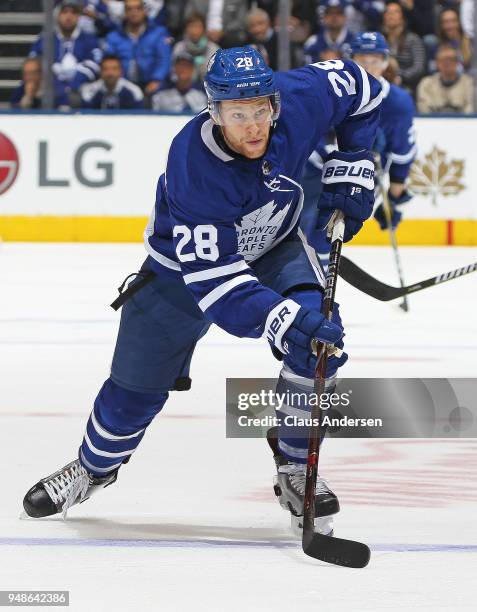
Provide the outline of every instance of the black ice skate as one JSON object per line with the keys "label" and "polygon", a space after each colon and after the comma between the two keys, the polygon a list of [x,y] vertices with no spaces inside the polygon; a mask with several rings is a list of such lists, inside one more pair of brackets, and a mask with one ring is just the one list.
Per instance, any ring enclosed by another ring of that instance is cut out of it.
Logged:
{"label": "black ice skate", "polygon": [[[278,475],[274,477],[274,491],[283,509],[291,513],[292,527],[296,533],[303,528],[302,523],[306,473],[306,465],[289,461],[281,455],[278,447],[277,428],[271,428],[267,433],[267,440],[273,452]],[[318,531],[326,535],[333,535],[333,515],[339,512],[339,503],[337,497],[330,489],[325,479],[318,476],[315,491],[315,515],[317,519],[315,527]]]}
{"label": "black ice skate", "polygon": [[88,473],[78,460],[78,458],[51,475],[41,480],[28,491],[23,500],[23,506],[26,513],[29,517],[38,518],[50,516],[62,512],[64,519],[69,508],[88,499],[99,490],[116,482],[118,469],[104,477],[96,477]]}

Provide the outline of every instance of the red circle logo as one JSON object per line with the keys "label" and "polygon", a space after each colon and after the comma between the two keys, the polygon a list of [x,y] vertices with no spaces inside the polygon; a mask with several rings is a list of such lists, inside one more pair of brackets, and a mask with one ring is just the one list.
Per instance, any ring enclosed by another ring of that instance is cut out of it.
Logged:
{"label": "red circle logo", "polygon": [[19,155],[12,141],[4,134],[0,132],[0,195],[6,192],[14,182],[18,173],[19,167]]}

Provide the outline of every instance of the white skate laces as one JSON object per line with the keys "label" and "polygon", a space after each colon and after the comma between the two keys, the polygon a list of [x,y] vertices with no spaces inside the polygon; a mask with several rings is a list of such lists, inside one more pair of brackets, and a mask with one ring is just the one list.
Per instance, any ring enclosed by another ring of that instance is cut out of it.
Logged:
{"label": "white skate laces", "polygon": [[[278,473],[284,473],[289,475],[289,480],[294,489],[301,495],[304,495],[305,491],[306,475],[306,464],[293,463],[291,461],[290,463],[283,465],[278,468]],[[315,490],[315,495],[330,493],[330,489],[326,480],[318,476],[317,478]]]}
{"label": "white skate laces", "polygon": [[81,502],[85,496],[91,483],[89,475],[82,465],[77,461],[61,473],[45,482],[42,483],[44,487],[51,499],[56,505],[62,504],[62,516],[66,519],[67,510],[75,503],[77,499]]}

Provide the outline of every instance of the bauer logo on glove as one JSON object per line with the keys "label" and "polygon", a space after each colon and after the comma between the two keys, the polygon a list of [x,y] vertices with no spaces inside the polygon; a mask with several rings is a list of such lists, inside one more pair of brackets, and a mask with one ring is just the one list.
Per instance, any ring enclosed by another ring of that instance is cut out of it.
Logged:
{"label": "bauer logo on glove", "polygon": [[333,151],[328,157],[323,167],[323,190],[318,203],[317,229],[322,230],[326,228],[330,221],[333,212],[337,209],[343,211],[345,220],[344,242],[349,241],[361,228],[364,222],[372,213],[374,201],[374,163],[372,153],[368,151],[352,152]]}

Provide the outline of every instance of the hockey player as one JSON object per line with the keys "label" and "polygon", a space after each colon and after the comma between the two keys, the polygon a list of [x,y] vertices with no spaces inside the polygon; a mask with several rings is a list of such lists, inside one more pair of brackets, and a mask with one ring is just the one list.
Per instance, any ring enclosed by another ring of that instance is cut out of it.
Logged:
{"label": "hockey player", "polygon": [[[322,135],[334,125],[340,149],[326,159],[319,222],[324,228],[337,208],[345,214],[345,241],[352,238],[372,212],[374,193],[374,168],[370,148],[375,138],[381,95],[380,83],[352,62],[330,61],[275,75],[258,51],[247,47],[217,51],[211,61],[206,81],[209,109],[191,120],[173,140],[169,152],[166,171],[158,180],[156,202],[144,236],[148,256],[139,275],[123,294],[124,306],[111,372],[96,398],[77,459],[34,485],[24,497],[25,512],[34,518],[60,513],[116,480],[119,468],[130,459],[155,415],[162,409],[170,392],[190,389],[189,369],[195,345],[213,322],[238,337],[265,338],[284,362],[278,385],[283,389],[298,386],[312,391],[316,358],[310,345],[314,338],[343,348],[343,331],[337,307],[331,322],[320,314],[323,274],[310,260],[296,229],[304,200],[299,182],[304,164]],[[281,427],[274,449],[278,472],[275,490],[282,505],[298,516],[302,514],[307,448],[307,437]],[[316,487],[316,515],[328,517],[339,510],[338,500],[321,477]],[[326,389],[331,390],[338,369],[347,359],[346,353],[329,358]],[[309,414],[303,407],[283,406],[283,414]]]}
{"label": "hockey player", "polygon": [[[415,135],[413,121],[415,114],[415,107],[412,98],[408,92],[389,82],[382,76],[387,66],[389,55],[389,49],[386,41],[382,34],[375,32],[365,32],[357,35],[351,43],[351,57],[370,74],[381,81],[383,97],[379,127],[373,149],[381,156],[381,166],[385,173],[389,173],[390,184],[388,194],[392,215],[392,226],[396,228],[402,217],[401,206],[411,200],[412,195],[406,188],[406,181],[416,154]],[[305,193],[304,212],[301,225],[310,242],[318,253],[323,264],[327,264],[329,246],[324,233],[315,232],[316,214],[316,204],[322,187],[321,176],[324,160],[329,151],[334,148],[330,138],[322,139],[306,164],[302,181]],[[375,211],[374,217],[384,231],[387,227],[382,202]]]}

